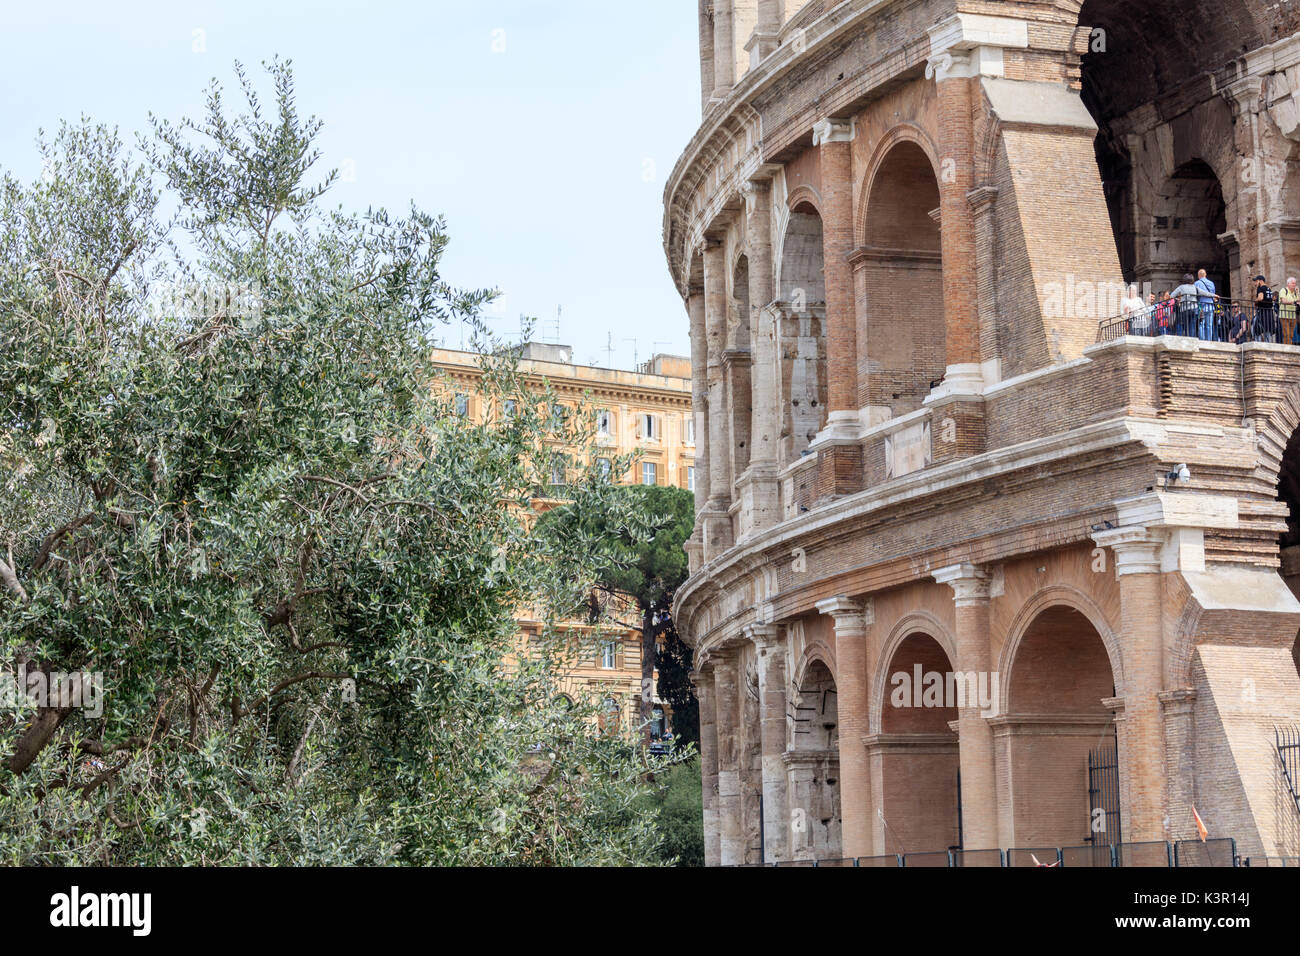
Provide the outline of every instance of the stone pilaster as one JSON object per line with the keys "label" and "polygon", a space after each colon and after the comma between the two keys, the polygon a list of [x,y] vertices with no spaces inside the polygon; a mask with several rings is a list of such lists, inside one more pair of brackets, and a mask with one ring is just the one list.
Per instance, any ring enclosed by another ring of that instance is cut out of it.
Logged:
{"label": "stone pilaster", "polygon": [[843,853],[844,858],[872,856],[872,828],[873,804],[869,765],[863,739],[868,733],[869,677],[872,669],[868,644],[868,629],[874,621],[874,608],[871,602],[839,596],[816,603],[818,610],[832,617],[834,622],[836,661],[836,684],[839,724],[839,758]]}
{"label": "stone pilaster", "polygon": [[722,649],[713,653],[718,768],[718,827],[720,835],[720,866],[735,866],[744,863],[744,845],[740,780],[740,665],[739,656],[734,649]]}
{"label": "stone pilaster", "polygon": [[1164,728],[1159,696],[1163,688],[1163,642],[1161,552],[1165,542],[1163,533],[1139,525],[1098,532],[1092,537],[1099,546],[1112,550],[1121,596],[1121,630],[1125,639],[1124,684],[1121,694],[1123,721],[1117,720],[1121,784],[1121,818],[1124,842],[1162,841],[1168,838],[1165,824],[1167,811]]}
{"label": "stone pilaster", "polygon": [[819,150],[822,201],[823,255],[827,323],[828,407],[827,432],[834,436],[856,437],[858,424],[856,379],[857,371],[856,338],[857,325],[854,304],[852,269],[848,259],[853,250],[853,211],[852,143],[855,129],[851,120],[828,118],[814,125],[813,144]]}
{"label": "stone pilaster", "polygon": [[790,819],[787,796],[787,774],[783,757],[786,746],[787,703],[786,698],[786,644],[780,627],[773,623],[747,626],[745,633],[754,646],[758,664],[761,734],[764,851],[764,862],[781,862],[789,859]]}
{"label": "stone pilaster", "polygon": [[713,100],[723,100],[728,96],[735,81],[735,47],[733,23],[732,0],[713,0],[713,52],[714,74]]}
{"label": "stone pilaster", "polygon": [[707,240],[704,252],[704,288],[707,353],[709,497],[705,508],[703,525],[705,561],[711,560],[733,544],[733,534],[729,512],[731,488],[728,418],[725,395],[724,358],[727,323],[727,307],[724,246],[719,240]]}
{"label": "stone pilaster", "polygon": [[779,437],[777,379],[776,317],[768,306],[774,294],[773,259],[771,240],[771,175],[774,167],[764,167],[760,175],[751,180],[746,189],[746,241],[749,265],[750,336],[751,362],[750,376],[752,418],[750,432],[750,453],[748,469],[737,479],[737,490],[741,499],[742,533],[753,533],[775,524],[779,519],[777,476],[779,469],[777,446]]}
{"label": "stone pilaster", "polygon": [[1195,772],[1195,724],[1194,709],[1196,698],[1196,691],[1191,687],[1162,692],[1159,696],[1164,721],[1165,757],[1165,770],[1168,781],[1168,795],[1169,839],[1176,840],[1197,838],[1192,811],[1194,794],[1193,783]]}
{"label": "stone pilaster", "polygon": [[935,571],[933,579],[952,588],[955,606],[955,637],[957,660],[952,663],[958,673],[956,684],[965,699],[958,701],[959,758],[961,774],[962,844],[966,850],[999,848],[996,777],[992,733],[983,704],[995,708],[997,701],[979,701],[979,687],[994,689],[999,685],[992,679],[989,614],[990,592],[988,575],[983,569],[967,564],[959,564]]}
{"label": "stone pilaster", "polygon": [[720,864],[721,836],[719,826],[718,801],[718,745],[713,666],[707,662],[697,671],[692,673],[691,681],[694,686],[698,703],[700,730],[700,757],[702,777],[703,821],[706,866],[715,867]]}
{"label": "stone pilaster", "polygon": [[703,520],[709,497],[709,435],[707,367],[708,351],[704,289],[697,286],[690,289],[687,299],[691,341],[693,414],[695,426],[695,449],[694,453],[696,522],[692,536],[686,547],[691,559],[691,574],[702,564],[704,539]]}

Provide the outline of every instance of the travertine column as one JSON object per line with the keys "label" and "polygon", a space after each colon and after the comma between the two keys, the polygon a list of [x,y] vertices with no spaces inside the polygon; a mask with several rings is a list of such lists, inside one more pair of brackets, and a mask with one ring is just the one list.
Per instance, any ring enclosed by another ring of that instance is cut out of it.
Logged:
{"label": "travertine column", "polygon": [[714,0],[713,29],[713,40],[714,82],[713,99],[720,100],[728,96],[735,81],[735,50],[733,24],[732,0]]}
{"label": "travertine column", "polygon": [[851,144],[854,137],[853,121],[829,118],[817,123],[813,131],[813,145],[819,149],[821,179],[824,271],[827,323],[828,407],[827,431],[833,434],[843,429],[856,436],[858,421],[856,387],[856,319],[854,304],[852,271],[848,258],[853,249],[853,190]]}
{"label": "travertine column", "polygon": [[725,250],[722,241],[711,239],[706,241],[703,260],[706,338],[707,348],[709,497],[707,501],[704,528],[705,560],[711,560],[732,545],[731,519],[729,513],[731,490],[728,417],[725,395],[724,360],[727,325],[727,308],[725,265]]}
{"label": "travertine column", "polygon": [[714,50],[714,34],[711,6],[711,0],[698,0],[698,14],[701,84],[702,110],[707,110],[715,85]]}
{"label": "travertine column", "polygon": [[733,649],[721,649],[713,653],[718,769],[718,795],[717,802],[720,838],[720,866],[735,866],[744,863],[744,845],[739,767],[740,753],[738,726],[740,718],[739,705],[740,681],[738,653]]}
{"label": "travertine column", "polygon": [[1162,623],[1163,587],[1160,550],[1165,540],[1161,531],[1132,526],[1103,531],[1092,536],[1099,546],[1112,549],[1120,591],[1121,611],[1120,632],[1124,638],[1123,720],[1117,720],[1121,786],[1121,817],[1124,842],[1160,841],[1168,838],[1164,823],[1167,810],[1163,716],[1159,698],[1163,682],[1163,656]]}
{"label": "travertine column", "polygon": [[693,287],[690,291],[687,302],[690,323],[693,411],[695,426],[695,505],[697,517],[705,510],[710,491],[709,470],[708,361],[708,348],[704,291],[702,287]]}
{"label": "travertine column", "polygon": [[700,756],[702,780],[703,825],[705,849],[705,866],[716,867],[720,862],[720,837],[718,807],[718,748],[713,667],[707,662],[697,671],[692,673],[691,682],[695,688],[698,705],[700,732]]}
{"label": "travertine column", "polygon": [[745,527],[752,534],[779,521],[777,477],[779,471],[777,445],[779,441],[776,328],[773,311],[768,307],[775,297],[771,237],[771,176],[776,167],[763,167],[763,176],[752,179],[746,187],[746,242],[748,250],[749,274],[751,373],[751,419],[749,468],[737,481]]}
{"label": "travertine column", "polygon": [[839,763],[842,824],[842,855],[846,858],[872,855],[872,802],[869,765],[863,739],[868,734],[870,657],[868,647],[868,628],[874,622],[873,604],[840,596],[816,603],[819,612],[833,616],[834,623],[836,666],[836,684],[839,726]]}
{"label": "travertine column", "polygon": [[962,845],[967,850],[995,849],[1000,846],[997,817],[996,781],[992,734],[983,706],[996,707],[996,700],[980,702],[980,688],[994,689],[1000,685],[992,679],[989,616],[989,583],[985,571],[969,564],[959,564],[936,571],[933,576],[938,583],[952,586],[955,601],[956,686],[963,699],[958,701],[959,760],[961,773]]}
{"label": "travertine column", "polygon": [[787,777],[784,760],[786,745],[786,646],[780,627],[772,623],[747,626],[746,635],[753,644],[757,655],[760,701],[764,852],[764,862],[779,862],[789,859],[789,841],[790,821],[787,797]]}

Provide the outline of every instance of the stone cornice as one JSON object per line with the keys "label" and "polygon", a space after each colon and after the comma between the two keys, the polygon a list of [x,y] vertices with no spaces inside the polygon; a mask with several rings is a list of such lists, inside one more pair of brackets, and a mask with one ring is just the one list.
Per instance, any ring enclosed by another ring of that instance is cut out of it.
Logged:
{"label": "stone cornice", "polygon": [[856,600],[843,595],[816,602],[816,608],[820,613],[833,617],[836,631],[864,629],[874,623],[874,605],[872,601]]}

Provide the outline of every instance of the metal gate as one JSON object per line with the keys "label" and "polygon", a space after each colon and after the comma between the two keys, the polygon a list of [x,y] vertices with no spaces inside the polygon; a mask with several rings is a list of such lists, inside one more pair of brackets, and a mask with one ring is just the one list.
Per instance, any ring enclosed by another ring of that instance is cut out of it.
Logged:
{"label": "metal gate", "polygon": [[[1099,848],[1122,843],[1120,806],[1119,767],[1116,741],[1112,740],[1090,751],[1088,757],[1089,835],[1086,841]],[[1099,833],[1095,827],[1099,825],[1104,827]]]}

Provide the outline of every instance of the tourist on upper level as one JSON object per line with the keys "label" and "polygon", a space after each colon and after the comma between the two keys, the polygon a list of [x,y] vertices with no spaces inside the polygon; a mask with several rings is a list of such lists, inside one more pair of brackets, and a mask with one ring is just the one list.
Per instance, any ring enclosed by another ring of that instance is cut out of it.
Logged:
{"label": "tourist on upper level", "polygon": [[1186,336],[1197,336],[1198,299],[1199,295],[1195,277],[1189,273],[1183,276],[1183,282],[1173,292],[1173,297],[1176,303],[1177,318],[1175,334]]}
{"label": "tourist on upper level", "polygon": [[1212,340],[1216,339],[1214,324],[1214,317],[1215,305],[1218,299],[1215,283],[1209,278],[1205,269],[1199,269],[1194,285],[1198,293],[1199,327],[1198,331],[1200,339],[1207,340]]}
{"label": "tourist on upper level", "polygon": [[1282,330],[1282,343],[1290,345],[1300,344],[1297,340],[1297,302],[1300,302],[1300,289],[1297,289],[1297,280],[1294,276],[1287,279],[1286,286],[1278,293],[1280,318]]}
{"label": "tourist on upper level", "polygon": [[1227,341],[1233,344],[1243,344],[1250,341],[1250,324],[1247,316],[1239,304],[1233,304],[1229,321]]}
{"label": "tourist on upper level", "polygon": [[1138,286],[1134,284],[1128,286],[1126,297],[1121,302],[1122,315],[1128,320],[1128,334],[1137,335],[1145,335],[1149,334],[1151,322],[1150,310],[1139,294]]}
{"label": "tourist on upper level", "polygon": [[1161,291],[1156,306],[1156,314],[1158,329],[1158,334],[1170,334],[1174,316],[1173,310],[1174,302],[1168,291]]}
{"label": "tourist on upper level", "polygon": [[1277,298],[1274,292],[1268,284],[1265,276],[1261,274],[1255,277],[1256,286],[1255,303],[1256,314],[1254,330],[1254,340],[1259,341],[1278,343],[1280,339],[1280,331],[1278,327],[1276,307]]}

